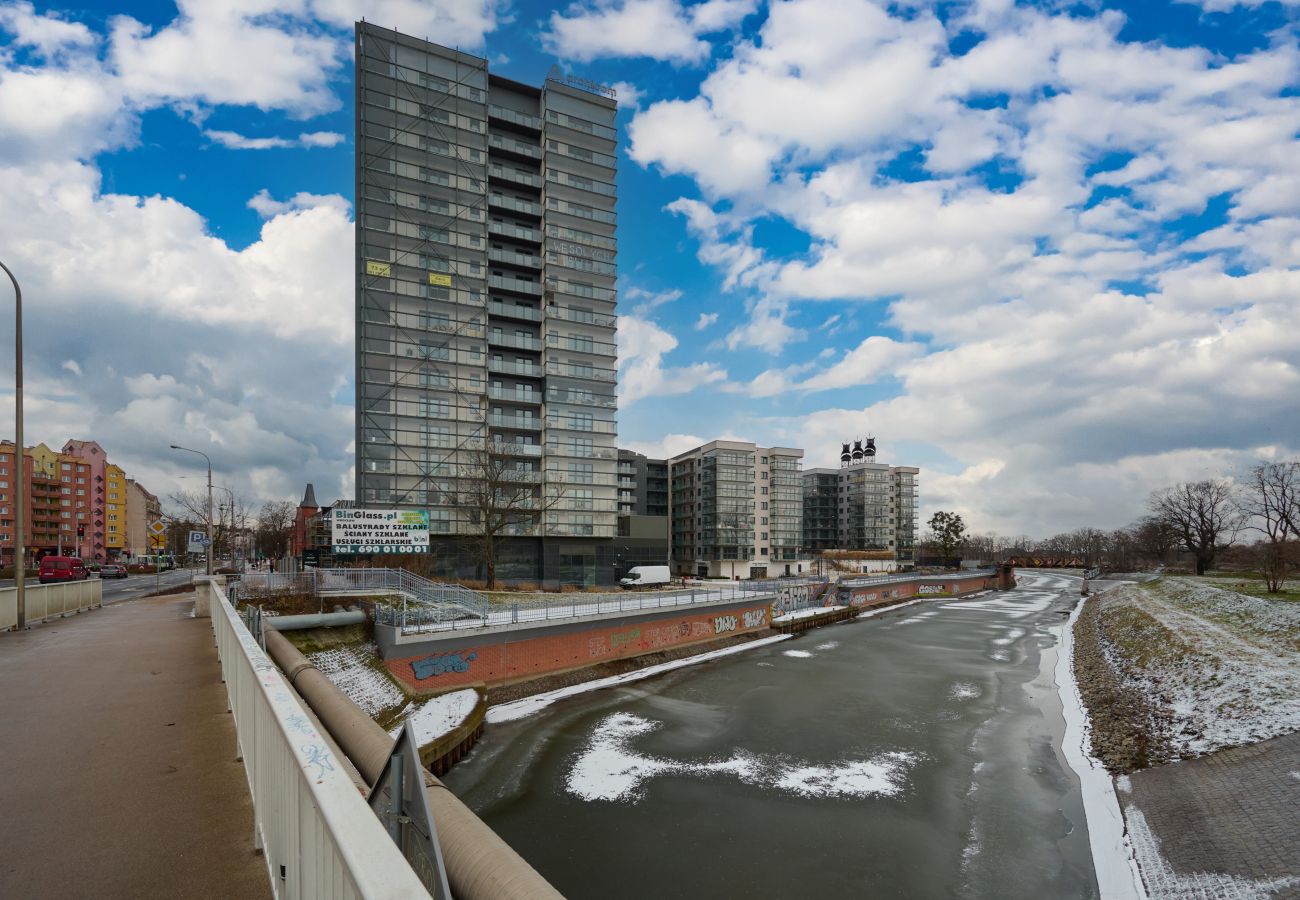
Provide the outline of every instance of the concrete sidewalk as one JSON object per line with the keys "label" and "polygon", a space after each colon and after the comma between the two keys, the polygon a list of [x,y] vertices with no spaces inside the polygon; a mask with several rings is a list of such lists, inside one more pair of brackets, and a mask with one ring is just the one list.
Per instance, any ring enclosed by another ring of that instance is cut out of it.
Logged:
{"label": "concrete sidewalk", "polygon": [[192,618],[193,594],[120,603],[18,633],[0,634],[0,897],[262,898],[271,896],[264,859],[253,851],[253,811],[242,763],[237,761],[234,721],[228,712],[209,620]]}

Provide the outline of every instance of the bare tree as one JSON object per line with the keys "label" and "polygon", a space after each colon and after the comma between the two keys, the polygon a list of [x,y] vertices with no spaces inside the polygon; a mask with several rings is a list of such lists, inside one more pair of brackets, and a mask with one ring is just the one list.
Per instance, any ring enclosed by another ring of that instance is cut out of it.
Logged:
{"label": "bare tree", "polygon": [[1168,522],[1156,516],[1149,516],[1139,521],[1133,528],[1136,552],[1144,561],[1160,564],[1167,562],[1169,554],[1178,544],[1178,535]]}
{"label": "bare tree", "polygon": [[1252,468],[1247,484],[1242,488],[1238,500],[1239,510],[1247,527],[1263,536],[1251,553],[1270,594],[1279,592],[1288,572],[1293,565],[1295,555],[1290,542],[1300,537],[1300,461],[1262,463]]}
{"label": "bare tree", "polygon": [[533,533],[543,525],[549,512],[559,508],[566,494],[562,487],[548,494],[543,490],[537,470],[519,467],[517,459],[490,442],[480,448],[464,451],[464,462],[458,466],[456,479],[449,488],[439,491],[444,503],[461,511],[468,526],[467,543],[475,560],[485,567],[488,590],[495,589],[497,556],[502,539],[512,535]]}
{"label": "bare tree", "polygon": [[290,539],[296,519],[296,504],[283,499],[264,502],[257,515],[255,538],[256,549],[270,559],[276,559],[288,552]]}
{"label": "bare tree", "polygon": [[[242,533],[249,518],[249,505],[247,499],[235,489],[227,486],[214,485],[212,499],[212,529],[214,558],[229,557],[232,548],[233,538]],[[168,517],[171,521],[192,524],[195,530],[206,530],[209,523],[208,493],[205,489],[190,491],[178,491],[168,495],[169,508]],[[180,547],[178,552],[185,553],[186,547]]]}
{"label": "bare tree", "polygon": [[1213,566],[1217,553],[1232,544],[1241,525],[1241,517],[1235,505],[1231,483],[1225,480],[1205,480],[1184,483],[1153,493],[1148,503],[1153,515],[1164,523],[1176,534],[1178,542],[1195,557],[1196,575],[1202,575]]}

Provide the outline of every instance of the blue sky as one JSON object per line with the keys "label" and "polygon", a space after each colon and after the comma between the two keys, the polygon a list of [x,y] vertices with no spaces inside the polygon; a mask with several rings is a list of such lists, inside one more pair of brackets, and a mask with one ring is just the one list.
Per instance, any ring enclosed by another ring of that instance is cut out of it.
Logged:
{"label": "blue sky", "polygon": [[82,5],[0,2],[0,257],[20,274],[28,301],[27,435],[35,441],[93,437],[143,482],[166,494],[187,470],[166,445],[210,446],[222,479],[257,498],[296,497],[309,479],[324,499],[351,493],[352,21],[360,16],[489,57],[493,72],[538,84],[552,65],[620,88],[621,445],[666,455],[721,436],[806,448],[806,465],[829,465],[841,439],[875,434],[886,461],[922,466],[923,510],[959,509],[977,529],[1041,535],[1084,525],[1116,527],[1136,519],[1148,492],[1175,480],[1234,473],[1258,459],[1292,457],[1300,446],[1300,272],[1300,57],[1296,2],[871,3],[866,0],[584,0],[565,7],[486,0],[236,0]]}

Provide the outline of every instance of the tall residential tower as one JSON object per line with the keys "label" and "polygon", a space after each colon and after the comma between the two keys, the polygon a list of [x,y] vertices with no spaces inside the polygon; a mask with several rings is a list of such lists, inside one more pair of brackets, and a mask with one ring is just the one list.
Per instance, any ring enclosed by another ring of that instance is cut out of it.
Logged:
{"label": "tall residential tower", "polygon": [[[427,508],[433,535],[464,535],[475,527],[456,497],[485,449],[510,457],[517,478],[536,480],[538,497],[558,495],[538,528],[520,529],[519,538],[557,538],[560,564],[589,570],[602,553],[599,540],[614,536],[616,513],[616,323],[615,104],[611,91],[555,72],[539,88],[490,75],[486,60],[360,22],[356,29],[356,499],[359,505]],[[521,562],[521,578],[541,574]],[[533,541],[539,566],[543,549]]]}

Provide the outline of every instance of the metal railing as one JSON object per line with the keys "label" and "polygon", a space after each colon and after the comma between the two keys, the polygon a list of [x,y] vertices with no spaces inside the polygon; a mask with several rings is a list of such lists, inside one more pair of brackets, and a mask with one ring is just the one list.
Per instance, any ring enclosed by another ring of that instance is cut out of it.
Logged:
{"label": "metal railing", "polygon": [[[35,624],[50,618],[100,607],[102,603],[102,583],[97,579],[43,585],[28,583],[25,587],[25,619],[28,624]],[[0,587],[0,632],[17,626],[17,587]]]}
{"label": "metal railing", "polygon": [[967,570],[959,573],[927,574],[914,572],[896,573],[886,573],[881,575],[842,579],[839,583],[841,587],[851,588],[895,582],[901,582],[921,580],[925,581],[959,579],[982,576],[992,576],[996,571],[992,569]]}
{"label": "metal railing", "polygon": [[427,896],[426,890],[348,775],[346,765],[336,756],[297,698],[294,690],[244,625],[217,584],[209,582],[211,620],[226,689],[254,807],[256,848],[263,850],[275,898],[406,898]]}

